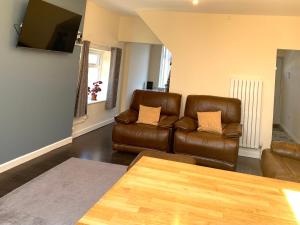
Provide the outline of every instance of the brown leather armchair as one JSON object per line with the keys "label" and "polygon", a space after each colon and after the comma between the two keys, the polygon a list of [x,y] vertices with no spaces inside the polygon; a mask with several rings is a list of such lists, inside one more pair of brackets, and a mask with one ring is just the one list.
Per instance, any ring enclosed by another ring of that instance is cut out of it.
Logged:
{"label": "brown leather armchair", "polygon": [[[229,170],[235,170],[238,155],[239,143],[239,138],[241,135],[241,127],[240,123],[241,117],[241,102],[237,99],[208,96],[192,95],[187,98],[184,117],[175,123],[174,153],[181,154],[192,155],[197,160],[197,164],[212,167]],[[222,118],[223,134],[217,134],[197,131],[198,123],[197,112],[213,112],[216,111],[222,111]]]}
{"label": "brown leather armchair", "polygon": [[296,144],[287,143],[281,142],[272,142],[271,149],[263,150],[261,161],[261,165],[263,176],[272,178],[279,179],[296,182],[300,182],[300,145]]}
{"label": "brown leather armchair", "polygon": [[[168,93],[148,91],[136,90],[133,95],[131,104],[129,109],[118,116],[114,118],[117,123],[113,128],[113,132],[112,136],[113,142],[113,149],[117,151],[128,151],[137,153],[146,150],[158,150],[166,152],[170,152],[172,148],[173,138],[173,130],[175,122],[179,119],[181,100],[181,95],[173,93]],[[138,118],[139,109],[139,105],[143,105],[153,107],[162,107],[160,120],[158,126],[142,124],[137,124],[136,122]]]}

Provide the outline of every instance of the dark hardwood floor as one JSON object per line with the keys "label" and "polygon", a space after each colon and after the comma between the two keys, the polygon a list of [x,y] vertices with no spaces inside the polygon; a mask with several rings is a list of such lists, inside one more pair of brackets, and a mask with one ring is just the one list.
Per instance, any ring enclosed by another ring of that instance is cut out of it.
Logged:
{"label": "dark hardwood floor", "polygon": [[[112,140],[111,142],[112,124],[99,129],[77,138],[73,140],[73,143],[53,151],[19,166],[0,174],[0,197],[5,195],[43,173],[72,157],[99,161],[125,165],[129,165],[136,156],[135,154],[120,152],[116,152],[112,151]],[[248,173],[256,175],[261,175],[259,160],[243,157],[239,157],[237,170],[240,172]]]}

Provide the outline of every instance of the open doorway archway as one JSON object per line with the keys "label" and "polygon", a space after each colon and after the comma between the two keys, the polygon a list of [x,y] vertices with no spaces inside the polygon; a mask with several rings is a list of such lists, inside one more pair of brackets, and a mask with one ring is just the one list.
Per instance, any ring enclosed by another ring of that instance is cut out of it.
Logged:
{"label": "open doorway archway", "polygon": [[277,64],[275,84],[274,107],[273,130],[273,141],[282,141],[294,143],[300,143],[300,107],[299,103],[300,89],[300,51],[294,50],[278,50],[277,55]]}

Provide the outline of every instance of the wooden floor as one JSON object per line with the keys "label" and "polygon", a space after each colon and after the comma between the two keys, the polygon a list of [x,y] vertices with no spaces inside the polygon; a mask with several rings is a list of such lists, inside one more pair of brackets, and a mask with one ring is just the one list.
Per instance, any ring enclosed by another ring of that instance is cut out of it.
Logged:
{"label": "wooden floor", "polygon": [[[136,155],[128,153],[114,152],[111,150],[112,146],[111,136],[112,130],[112,124],[99,129],[75,139],[73,143],[53,151],[6,172],[0,174],[0,197],[1,197],[24,184],[43,173],[52,168],[72,157],[95,160],[104,162],[117,163],[115,164],[129,165]],[[238,161],[238,166],[237,170],[244,173],[248,173],[257,175],[261,175],[259,160],[244,157],[240,157]]]}

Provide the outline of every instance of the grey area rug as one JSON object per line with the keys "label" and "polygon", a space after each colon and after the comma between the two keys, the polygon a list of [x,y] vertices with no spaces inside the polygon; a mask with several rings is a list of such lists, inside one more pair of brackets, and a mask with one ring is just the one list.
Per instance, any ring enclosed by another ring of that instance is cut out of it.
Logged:
{"label": "grey area rug", "polygon": [[105,163],[94,161],[83,160],[72,158],[50,170],[0,199],[0,225],[73,225],[93,206],[106,191],[110,189],[115,182],[126,172],[126,167],[124,166]]}

